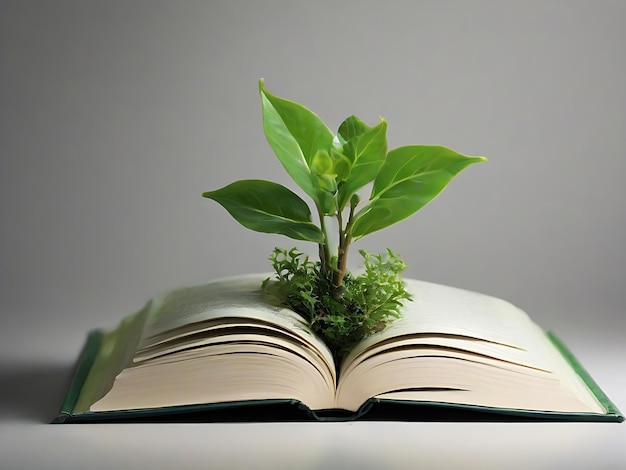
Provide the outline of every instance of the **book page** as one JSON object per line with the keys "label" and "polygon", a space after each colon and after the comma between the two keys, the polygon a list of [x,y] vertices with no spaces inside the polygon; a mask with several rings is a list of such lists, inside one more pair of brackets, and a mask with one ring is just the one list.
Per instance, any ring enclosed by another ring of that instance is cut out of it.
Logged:
{"label": "book page", "polygon": [[188,360],[196,355],[215,354],[224,354],[224,350],[228,347],[238,346],[241,350],[249,353],[255,350],[257,344],[273,345],[275,349],[274,354],[288,356],[293,355],[300,356],[316,368],[323,378],[329,389],[334,391],[336,380],[333,369],[328,366],[325,359],[320,355],[319,351],[281,329],[265,327],[259,328],[259,324],[249,323],[238,323],[232,328],[215,328],[207,330],[200,330],[199,334],[189,335],[173,341],[162,343],[138,353],[133,360],[133,367],[148,366],[152,367],[162,363]]}
{"label": "book page", "polygon": [[247,319],[259,322],[273,324],[295,336],[315,349],[334,372],[334,364],[332,355],[324,343],[314,334],[301,316],[292,311],[270,303],[266,300],[261,291],[261,282],[269,276],[266,274],[253,274],[221,279],[202,285],[178,289],[163,296],[153,299],[152,304],[139,345],[139,351],[147,349],[157,344],[170,340],[175,340],[182,336],[181,331],[186,335],[201,330],[203,326],[212,322],[223,323],[227,318]]}
{"label": "book page", "polygon": [[[470,341],[464,341],[464,347],[470,350],[479,344],[476,340],[492,343],[497,346],[498,355],[504,360],[519,361],[519,351],[526,352],[536,350],[538,345],[545,342],[543,331],[533,323],[526,313],[508,302],[488,295],[429,282],[408,279],[406,282],[407,290],[412,294],[413,300],[406,302],[400,318],[392,322],[386,329],[367,338],[355,347],[344,361],[344,366],[365,351],[379,343],[392,340],[394,338],[415,335],[425,336],[448,335],[456,337],[465,337]],[[527,365],[539,368],[548,368],[549,364],[539,356],[525,356]],[[540,352],[545,348],[539,347]]]}
{"label": "book page", "polygon": [[309,406],[322,409],[332,407],[334,399],[334,382],[329,383],[320,375],[320,371],[305,358],[276,347],[274,343],[261,343],[244,344],[240,342],[226,343],[218,347],[207,346],[192,350],[183,351],[179,354],[159,358],[153,363],[149,361],[143,364],[125,369],[116,377],[114,386],[106,395],[90,406],[90,411],[133,410],[191,405],[207,406],[228,402],[286,399],[301,401]]}
{"label": "book page", "polygon": [[393,322],[387,329],[364,340],[343,360],[338,386],[336,406],[352,410],[358,409],[364,401],[374,396],[388,399],[444,402],[519,409],[604,413],[603,408],[539,327],[525,312],[506,301],[480,293],[421,281],[407,280],[407,288],[413,295],[413,302],[407,302],[401,318]]}

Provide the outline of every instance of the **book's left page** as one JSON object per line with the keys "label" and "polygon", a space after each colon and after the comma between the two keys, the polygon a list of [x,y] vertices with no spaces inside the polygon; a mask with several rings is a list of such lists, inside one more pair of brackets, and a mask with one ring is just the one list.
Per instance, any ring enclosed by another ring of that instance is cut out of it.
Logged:
{"label": "book's left page", "polygon": [[152,300],[133,353],[125,356],[125,364],[107,393],[89,407],[90,411],[104,411],[155,408],[224,402],[292,398],[317,408],[327,407],[333,404],[336,376],[332,355],[324,343],[313,333],[301,316],[274,303],[264,295],[261,286],[267,275],[244,275],[213,281],[207,284],[178,289]]}
{"label": "book's left page", "polygon": [[314,348],[330,367],[333,363],[332,355],[325,344],[315,335],[300,315],[273,303],[261,291],[261,284],[268,275],[258,274],[250,274],[214,280],[210,283],[178,289],[152,300],[150,312],[148,316],[138,345],[136,362],[157,351],[169,351],[171,347],[176,347],[188,339],[192,340],[188,345],[194,345],[193,340],[202,341],[202,333],[213,329],[238,323],[242,325],[249,324],[264,326],[269,330],[279,330]]}

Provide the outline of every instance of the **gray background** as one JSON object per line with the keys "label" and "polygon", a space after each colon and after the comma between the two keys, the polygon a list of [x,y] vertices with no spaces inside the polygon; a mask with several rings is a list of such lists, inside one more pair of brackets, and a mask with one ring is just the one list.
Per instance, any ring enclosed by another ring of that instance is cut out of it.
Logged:
{"label": "gray background", "polygon": [[[626,132],[626,1],[259,1],[73,1],[20,1],[0,2],[0,366],[2,383],[0,455],[15,465],[60,460],[69,452],[79,452],[76,462],[115,451],[114,461],[124,467],[137,459],[163,464],[165,456],[199,465],[198,452],[212,439],[214,464],[262,462],[288,466],[300,461],[277,448],[313,442],[305,453],[312,469],[343,458],[347,464],[403,466],[418,456],[432,465],[471,462],[498,464],[520,451],[516,463],[581,461],[599,458],[609,467],[626,459],[624,451],[607,456],[600,448],[624,438],[624,427],[588,425],[379,425],[206,426],[186,428],[184,454],[173,452],[174,427],[53,427],[37,424],[53,416],[74,360],[89,329],[112,326],[151,297],[171,288],[233,274],[269,270],[267,256],[274,246],[313,248],[286,238],[247,231],[200,193],[243,178],[272,179],[296,189],[267,145],[262,132],[257,80],[264,76],[269,91],[307,105],[334,129],[351,113],[373,124],[381,115],[389,121],[389,147],[420,143],[445,145],[463,153],[488,156],[489,162],[467,168],[437,199],[413,217],[358,242],[355,247],[381,253],[387,246],[400,253],[410,266],[406,275],[493,294],[518,304],[546,329],[556,329],[618,405],[626,409],[625,349],[621,342],[626,324],[626,208],[625,164]],[[138,432],[152,451],[148,457],[130,444]],[[383,430],[393,436],[378,453],[371,444]],[[256,443],[249,454],[234,454],[242,439]],[[442,438],[458,453],[442,453]],[[424,445],[416,449],[411,434]]]}

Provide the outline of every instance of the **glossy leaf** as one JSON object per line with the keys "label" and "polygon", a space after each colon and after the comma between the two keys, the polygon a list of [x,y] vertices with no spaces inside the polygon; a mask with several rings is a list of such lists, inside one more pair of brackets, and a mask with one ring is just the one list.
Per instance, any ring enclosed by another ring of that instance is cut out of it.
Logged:
{"label": "glossy leaf", "polygon": [[311,165],[316,154],[320,151],[329,152],[332,146],[334,135],[319,117],[305,107],[297,103],[272,95],[265,89],[263,80],[259,80],[259,88],[261,96],[264,132],[270,145],[286,170],[296,183],[311,197],[318,202],[318,190],[315,179],[311,174]]}
{"label": "glossy leaf", "polygon": [[447,148],[438,146],[406,146],[390,151],[375,181],[369,203],[355,215],[355,221],[351,235],[356,239],[391,225],[411,215],[435,198],[456,175],[470,164],[487,160],[483,157],[465,156]]}
{"label": "glossy leaf", "polygon": [[311,171],[315,174],[320,175],[329,174],[333,173],[333,169],[334,165],[333,160],[329,153],[325,151],[318,151],[313,158],[311,164]]}
{"label": "glossy leaf", "polygon": [[356,116],[352,115],[345,119],[340,126],[338,130],[338,135],[342,140],[343,144],[354,138],[364,133],[371,128]]}
{"label": "glossy leaf", "polygon": [[351,116],[343,122],[339,129],[339,135],[347,142],[344,146],[344,154],[352,163],[351,173],[339,190],[339,207],[343,208],[353,193],[374,179],[384,163],[387,152],[387,140],[386,135],[387,121],[383,120],[373,127],[369,127],[355,116]]}
{"label": "glossy leaf", "polygon": [[334,150],[330,152],[333,157],[333,170],[338,182],[345,181],[349,176],[351,172],[352,167],[352,163],[346,156],[339,152]]}
{"label": "glossy leaf", "polygon": [[308,205],[297,195],[283,186],[272,182],[260,180],[240,180],[216,191],[205,192],[203,196],[214,200],[220,204],[240,223],[247,228],[260,232],[281,234],[295,239],[323,243],[323,236],[321,230],[311,222],[311,214]]}

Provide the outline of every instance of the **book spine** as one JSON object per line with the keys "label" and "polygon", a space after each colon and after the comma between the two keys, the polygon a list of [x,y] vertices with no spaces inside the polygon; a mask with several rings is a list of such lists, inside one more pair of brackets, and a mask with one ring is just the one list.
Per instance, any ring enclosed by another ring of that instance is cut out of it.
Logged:
{"label": "book spine", "polygon": [[51,423],[58,424],[65,423],[71,416],[81,390],[98,353],[103,336],[103,331],[99,330],[94,330],[89,333],[87,339],[79,356],[69,390],[61,406],[57,416]]}

